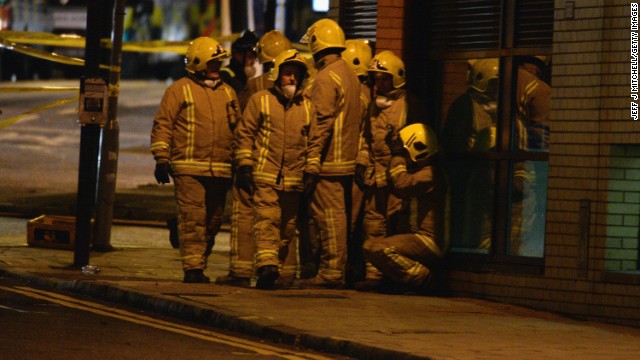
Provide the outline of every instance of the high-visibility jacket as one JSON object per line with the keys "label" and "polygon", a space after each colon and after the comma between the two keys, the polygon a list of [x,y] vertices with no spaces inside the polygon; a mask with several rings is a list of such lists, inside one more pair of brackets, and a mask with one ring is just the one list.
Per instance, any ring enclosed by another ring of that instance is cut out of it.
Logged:
{"label": "high-visibility jacket", "polygon": [[517,148],[523,150],[548,151],[548,145],[551,105],[551,87],[534,75],[519,67],[518,72],[518,81],[516,94],[517,112],[517,121],[522,122],[516,130]]}
{"label": "high-visibility jacket", "polygon": [[174,174],[179,175],[208,176],[231,178],[231,154],[233,138],[233,131],[238,121],[240,114],[236,93],[231,87],[222,82],[214,88],[210,88],[190,77],[184,77],[171,84],[166,90],[158,111],[155,116],[151,137],[151,151],[156,160],[169,160]]}
{"label": "high-visibility jacket", "polygon": [[448,182],[443,168],[437,164],[432,165],[423,160],[419,163],[408,162],[405,156],[395,156],[391,159],[389,173],[394,193],[405,199],[411,199],[415,205],[415,214],[411,215],[415,225],[414,233],[433,253],[440,257],[444,256],[448,246],[448,234],[446,222],[448,208],[447,204]]}
{"label": "high-visibility jacket", "polygon": [[283,191],[301,191],[303,174],[305,162],[305,150],[307,146],[307,133],[309,124],[315,120],[315,107],[310,101],[302,96],[300,91],[290,100],[286,99],[277,87],[260,91],[251,97],[243,114],[243,120],[238,126],[235,133],[236,141],[235,159],[237,166],[249,165],[253,166],[253,175],[256,183],[262,183]]}
{"label": "high-visibility jacket", "polygon": [[307,163],[304,171],[325,176],[336,176],[353,175],[355,170],[355,162],[358,150],[361,119],[360,82],[350,67],[338,54],[328,54],[317,63],[318,72],[309,88],[305,90],[305,95],[312,101],[316,108],[317,120],[311,123],[309,137],[309,146],[307,150]]}
{"label": "high-visibility jacket", "polygon": [[391,104],[389,107],[383,108],[378,107],[374,100],[371,102],[368,115],[363,127],[363,140],[360,146],[357,163],[369,167],[374,164],[373,173],[367,173],[367,178],[378,187],[382,187],[387,186],[387,171],[391,157],[391,153],[388,145],[385,139],[388,132],[387,126],[391,125],[397,131],[406,125],[414,123],[426,123],[426,111],[423,104],[415,97],[407,93],[402,89],[396,89],[387,94],[387,98]]}

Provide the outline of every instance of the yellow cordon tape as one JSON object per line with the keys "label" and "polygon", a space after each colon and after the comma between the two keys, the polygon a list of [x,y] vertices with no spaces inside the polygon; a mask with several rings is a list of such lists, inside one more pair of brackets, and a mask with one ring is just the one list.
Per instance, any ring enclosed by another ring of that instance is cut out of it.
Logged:
{"label": "yellow cordon tape", "polygon": [[[66,47],[84,48],[86,41],[84,37],[78,36],[67,36],[41,32],[29,32],[2,30],[0,33],[0,38],[9,43]],[[149,53],[164,52],[172,52],[184,55],[190,41],[175,41],[153,40],[154,41],[123,42],[122,51],[135,52],[145,52]],[[232,42],[241,35],[238,33],[228,35],[215,37],[218,42]],[[111,39],[101,39],[101,46],[107,49],[111,47]]]}
{"label": "yellow cordon tape", "polygon": [[65,64],[71,65],[80,66],[84,65],[84,60],[77,58],[64,56],[51,52],[37,49],[6,40],[6,39],[0,36],[0,46],[4,47],[4,48],[38,58],[49,60]]}
{"label": "yellow cordon tape", "polygon": [[27,115],[32,114],[51,108],[58,106],[65,105],[69,103],[78,101],[79,96],[74,96],[74,97],[66,99],[59,100],[49,103],[28,111],[22,114],[0,121],[0,130],[1,130],[10,125],[18,121]]}
{"label": "yellow cordon tape", "polygon": [[71,91],[79,91],[79,87],[61,87],[51,86],[33,87],[29,87],[25,86],[23,87],[0,87],[0,93],[9,93],[32,92],[50,92]]}

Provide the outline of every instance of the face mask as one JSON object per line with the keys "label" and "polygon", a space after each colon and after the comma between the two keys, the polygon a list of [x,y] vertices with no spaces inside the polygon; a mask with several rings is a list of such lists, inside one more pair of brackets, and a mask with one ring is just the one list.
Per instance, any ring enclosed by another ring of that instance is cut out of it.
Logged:
{"label": "face mask", "polygon": [[214,79],[216,80],[210,79],[204,79],[203,82],[205,85],[206,86],[210,88],[214,88],[220,83],[220,79]]}
{"label": "face mask", "polygon": [[244,72],[247,77],[247,78],[251,78],[255,76],[256,74],[256,68],[253,66],[245,66],[244,68]]}
{"label": "face mask", "polygon": [[280,88],[282,88],[282,91],[286,98],[291,99],[294,95],[296,91],[296,85],[288,84],[290,85],[284,85]]}
{"label": "face mask", "polygon": [[392,105],[393,101],[388,99],[387,97],[381,95],[377,95],[375,99],[376,104],[379,108],[384,109],[389,107]]}

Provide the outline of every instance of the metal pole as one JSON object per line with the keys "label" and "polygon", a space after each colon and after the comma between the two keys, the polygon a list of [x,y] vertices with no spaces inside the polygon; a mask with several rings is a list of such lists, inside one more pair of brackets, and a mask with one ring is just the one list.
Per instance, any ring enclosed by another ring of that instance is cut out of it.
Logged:
{"label": "metal pole", "polygon": [[[92,229],[91,222],[95,210],[100,130],[100,124],[82,124],[81,129],[76,214],[76,237],[74,245],[74,267],[81,267],[89,263],[90,245],[92,241]],[[102,1],[87,1],[87,17],[85,51],[85,63],[84,74],[85,78],[97,78],[101,75],[99,67],[100,61],[101,9]]]}
{"label": "metal pole", "polygon": [[123,29],[125,10],[125,0],[116,0],[113,18],[113,26],[111,56],[111,66],[109,84],[109,93],[107,115],[107,121],[102,131],[102,142],[98,188],[96,219],[94,227],[94,235],[93,250],[104,252],[113,250],[110,240],[116,189],[116,183],[119,152],[119,124],[117,120],[117,110],[121,71]]}

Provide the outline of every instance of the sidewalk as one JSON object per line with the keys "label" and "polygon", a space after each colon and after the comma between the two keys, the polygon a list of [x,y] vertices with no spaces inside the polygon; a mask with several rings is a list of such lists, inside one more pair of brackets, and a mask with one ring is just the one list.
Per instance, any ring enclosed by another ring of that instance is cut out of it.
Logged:
{"label": "sidewalk", "polygon": [[[122,303],[263,338],[330,353],[346,355],[361,359],[636,359],[640,353],[640,329],[573,320],[552,314],[510,305],[473,299],[363,293],[350,290],[287,290],[265,291],[207,284],[183,284],[178,251],[170,247],[166,229],[113,226],[112,243],[118,250],[107,253],[91,253],[90,263],[102,268],[98,275],[84,275],[78,270],[68,269],[73,262],[73,251],[28,247],[26,241],[26,219],[0,218],[0,276],[26,280],[42,285],[91,295],[105,300]],[[225,274],[228,263],[228,233],[220,234],[206,273],[212,278]]]}

